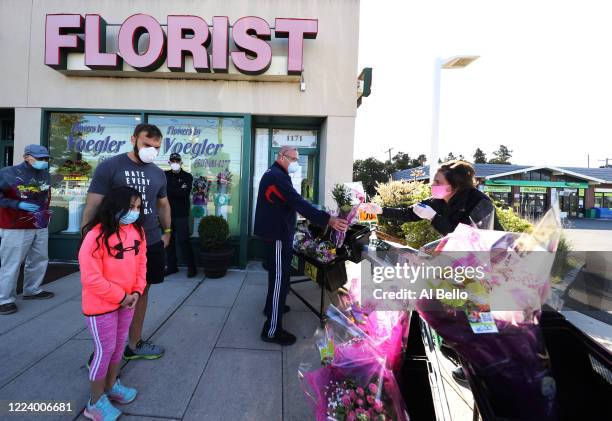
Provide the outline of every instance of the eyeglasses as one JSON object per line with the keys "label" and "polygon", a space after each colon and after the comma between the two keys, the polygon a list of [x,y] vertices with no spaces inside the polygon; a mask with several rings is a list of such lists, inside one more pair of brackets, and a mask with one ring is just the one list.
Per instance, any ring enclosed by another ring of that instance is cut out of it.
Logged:
{"label": "eyeglasses", "polygon": [[295,162],[299,161],[299,157],[296,157],[294,158],[287,155],[282,155],[286,158],[291,162]]}

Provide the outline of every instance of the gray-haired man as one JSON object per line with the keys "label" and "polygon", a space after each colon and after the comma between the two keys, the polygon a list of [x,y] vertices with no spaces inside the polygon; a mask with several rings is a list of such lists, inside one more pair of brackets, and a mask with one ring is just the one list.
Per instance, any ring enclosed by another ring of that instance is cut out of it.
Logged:
{"label": "gray-haired man", "polygon": [[23,299],[48,299],[54,297],[53,293],[44,291],[40,289],[48,264],[48,225],[50,217],[49,206],[51,194],[48,167],[49,154],[46,147],[39,145],[27,145],[24,151],[24,163],[0,169],[0,236],[2,240],[0,244],[0,314],[10,314],[18,311],[15,302],[17,280],[21,264],[25,261],[24,276]]}

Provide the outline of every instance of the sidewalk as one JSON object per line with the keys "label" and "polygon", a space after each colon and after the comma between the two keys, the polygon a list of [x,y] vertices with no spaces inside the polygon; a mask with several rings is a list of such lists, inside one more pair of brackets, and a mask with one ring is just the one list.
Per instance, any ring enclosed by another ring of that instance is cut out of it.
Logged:
{"label": "sidewalk", "polygon": [[[139,388],[139,396],[134,403],[121,407],[126,415],[121,419],[134,420],[176,419],[181,420],[311,420],[312,413],[298,381],[297,370],[301,362],[319,363],[312,336],[318,324],[317,318],[290,293],[287,301],[293,310],[285,316],[285,327],[298,337],[297,344],[285,348],[261,341],[259,336],[264,320],[262,313],[267,287],[267,275],[258,264],[252,263],[246,271],[232,270],[222,279],[187,279],[185,272],[170,276],[163,284],[151,287],[148,312],[144,328],[144,336],[166,347],[166,355],[157,361],[134,361],[126,363],[121,372],[125,384]],[[17,299],[18,313],[0,318],[0,400],[72,402],[73,414],[60,416],[30,413],[19,416],[0,415],[0,419],[63,420],[86,419],[80,415],[89,396],[86,361],[93,347],[81,311],[79,273],[74,273],[50,284],[45,288],[56,293],[56,298],[45,301],[24,302]],[[318,291],[314,283],[305,283],[297,286],[307,296],[311,295],[314,302]]]}

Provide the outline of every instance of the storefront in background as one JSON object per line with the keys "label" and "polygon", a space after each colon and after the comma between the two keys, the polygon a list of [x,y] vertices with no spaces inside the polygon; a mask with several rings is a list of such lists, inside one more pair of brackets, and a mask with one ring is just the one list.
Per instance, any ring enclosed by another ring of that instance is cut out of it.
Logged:
{"label": "storefront in background", "polygon": [[[601,218],[612,219],[612,168],[585,168],[546,166],[532,166],[504,164],[473,164],[478,188],[487,194],[500,206],[511,208],[523,217],[533,220],[540,218],[554,203],[558,203],[562,218]],[[429,166],[425,166],[396,172],[392,178],[396,180],[414,180],[413,173],[419,172],[418,180],[427,181],[429,177]]]}
{"label": "storefront in background", "polygon": [[15,162],[20,162],[24,146],[32,142],[49,146],[53,179],[50,253],[53,259],[75,260],[79,237],[79,228],[89,184],[97,166],[101,161],[132,150],[130,138],[137,123],[157,124],[164,138],[156,164],[166,171],[170,153],[181,153],[185,169],[194,175],[191,216],[192,234],[197,244],[197,223],[204,215],[220,215],[228,220],[232,244],[238,249],[236,264],[244,265],[249,258],[261,255],[261,244],[252,235],[253,208],[259,181],[282,145],[293,145],[300,151],[300,171],[291,176],[295,189],[316,206],[332,206],[331,191],[333,184],[352,180],[353,136],[357,104],[369,89],[369,78],[358,77],[357,63],[359,2],[340,0],[332,3],[321,0],[303,1],[297,10],[294,4],[271,1],[197,2],[182,0],[167,3],[143,1],[121,2],[67,1],[48,3],[11,2],[12,16],[22,16],[17,20],[2,15],[3,32],[15,34],[11,39],[0,39],[0,47],[10,59],[1,82],[0,111],[12,118],[1,127],[14,126],[9,153]]}

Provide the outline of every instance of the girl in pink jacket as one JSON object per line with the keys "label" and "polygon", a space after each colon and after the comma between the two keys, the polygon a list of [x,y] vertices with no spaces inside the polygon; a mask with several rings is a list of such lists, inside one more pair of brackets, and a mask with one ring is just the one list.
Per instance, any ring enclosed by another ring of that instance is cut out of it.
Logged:
{"label": "girl in pink jacket", "polygon": [[136,303],[146,287],[146,242],[142,226],[143,214],[141,209],[142,197],[138,191],[129,187],[119,187],[109,192],[104,198],[93,220],[83,228],[83,241],[79,253],[82,288],[82,308],[87,320],[87,326],[93,338],[95,349],[89,372],[89,379],[91,383],[91,397],[84,412],[85,417],[96,421],[117,419],[122,413],[109,402],[114,401],[121,404],[131,403],[136,397],[137,390],[124,386],[117,377]]}

